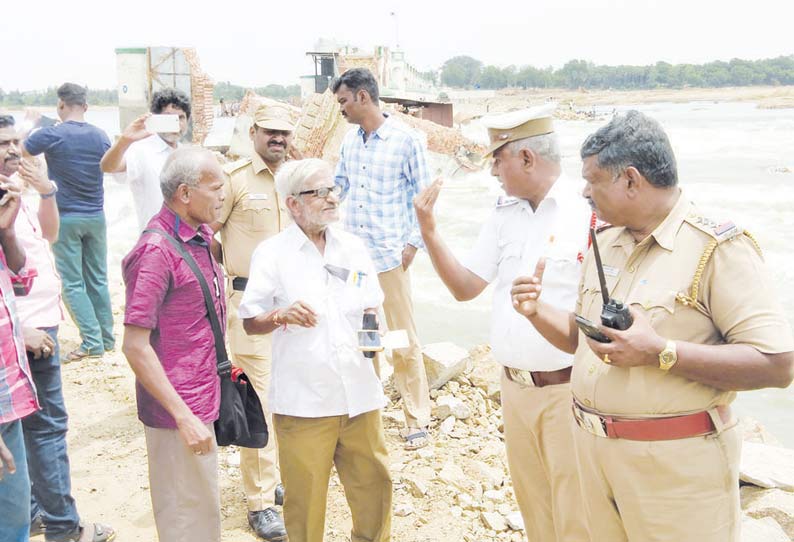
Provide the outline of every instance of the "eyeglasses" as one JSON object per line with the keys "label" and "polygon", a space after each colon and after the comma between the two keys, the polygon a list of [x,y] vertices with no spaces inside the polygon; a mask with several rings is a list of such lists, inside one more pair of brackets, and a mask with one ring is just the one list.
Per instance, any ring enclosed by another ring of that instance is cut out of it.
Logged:
{"label": "eyeglasses", "polygon": [[317,189],[302,191],[297,193],[298,196],[302,195],[306,195],[310,194],[316,197],[322,198],[326,198],[329,194],[333,194],[335,196],[339,196],[341,192],[341,186],[335,185],[331,187],[322,187]]}

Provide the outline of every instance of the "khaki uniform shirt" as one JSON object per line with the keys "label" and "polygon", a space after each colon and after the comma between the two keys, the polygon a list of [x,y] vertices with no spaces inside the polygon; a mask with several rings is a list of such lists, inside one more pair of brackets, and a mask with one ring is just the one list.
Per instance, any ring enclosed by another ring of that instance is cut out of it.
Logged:
{"label": "khaki uniform shirt", "polygon": [[[729,223],[719,225],[702,217],[683,194],[670,213],[651,235],[638,244],[624,227],[611,228],[597,235],[609,293],[612,297],[643,310],[657,333],[668,339],[703,344],[746,344],[766,354],[794,351],[792,331],[777,300],[774,286],[766,275],[761,257],[753,241]],[[726,392],[662,370],[655,366],[620,368],[603,363],[591,350],[580,332],[578,349],[575,354],[572,388],[575,397],[582,404],[604,414],[639,416],[657,416],[699,411],[730,403],[735,397],[735,392]],[[576,312],[594,322],[600,322],[602,299],[593,253],[590,249],[584,263]],[[683,305],[677,298],[677,294],[688,295],[703,251],[713,239],[720,242],[703,272],[696,307]]]}
{"label": "khaki uniform shirt", "polygon": [[248,277],[252,253],[259,243],[283,230],[289,216],[285,206],[279,199],[276,192],[273,173],[258,154],[254,154],[253,158],[231,163],[222,168],[227,175],[227,181],[224,186],[225,200],[218,221],[223,225],[220,231],[223,253],[223,263],[228,276],[233,277]]}
{"label": "khaki uniform shirt", "polygon": [[246,335],[236,314],[243,293],[233,290],[232,281],[234,277],[248,277],[252,254],[262,241],[280,232],[290,222],[288,210],[277,196],[273,174],[259,155],[254,153],[253,158],[227,164],[223,169],[227,176],[224,186],[225,199],[218,221],[223,225],[219,231],[222,243],[223,263],[228,279],[226,291],[228,296],[228,335],[233,355],[242,354],[270,357],[270,338],[265,335]]}

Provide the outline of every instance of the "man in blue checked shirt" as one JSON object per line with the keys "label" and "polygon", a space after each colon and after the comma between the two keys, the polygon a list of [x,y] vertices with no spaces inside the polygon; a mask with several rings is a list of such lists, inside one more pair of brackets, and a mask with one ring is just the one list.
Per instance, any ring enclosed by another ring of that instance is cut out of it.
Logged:
{"label": "man in blue checked shirt", "polygon": [[409,268],[419,247],[423,246],[412,200],[430,181],[424,145],[415,132],[380,110],[378,84],[368,69],[350,69],[332,82],[332,89],[341,108],[341,115],[360,128],[348,132],[343,143],[334,181],[342,187],[342,198],[346,200],[345,228],[363,238],[378,272],[380,284],[385,296],[383,307],[389,329],[406,329],[410,342],[409,348],[393,351],[394,381],[403,399],[406,425],[402,433],[406,449],[416,449],[428,444],[427,426],[430,420],[429,390],[413,315]]}

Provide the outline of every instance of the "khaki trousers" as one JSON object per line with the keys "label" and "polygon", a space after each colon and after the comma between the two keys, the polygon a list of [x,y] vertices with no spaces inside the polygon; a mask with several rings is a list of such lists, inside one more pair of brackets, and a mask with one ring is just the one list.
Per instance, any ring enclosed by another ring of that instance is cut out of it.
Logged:
{"label": "khaki trousers", "polygon": [[604,438],[593,435],[576,426],[574,430],[577,456],[585,499],[584,509],[592,540],[616,542],[739,542],[741,516],[739,500],[738,471],[742,438],[735,426],[717,435],[676,440],[647,442]]}
{"label": "khaki trousers", "polygon": [[[184,443],[178,431],[174,429],[163,429],[144,426],[149,468],[149,482],[154,517],[160,542],[221,542],[221,530],[220,498],[218,480],[217,446],[213,443],[213,451],[204,455],[195,455]],[[214,438],[214,430],[211,423],[208,427]]]}
{"label": "khaki trousers", "polygon": [[[576,464],[571,427],[572,413],[570,384],[551,385],[540,388],[519,384],[510,380],[502,373],[501,389],[506,451],[511,478],[529,542],[585,542],[589,540],[582,512],[582,496]],[[613,542],[610,538],[592,539],[596,542]]]}
{"label": "khaki trousers", "polygon": [[411,295],[410,274],[400,266],[396,268],[379,274],[378,278],[385,297],[383,307],[389,330],[406,329],[411,345],[406,349],[394,350],[392,354],[394,369],[394,382],[403,400],[403,407],[408,427],[426,427],[430,421],[430,403],[428,383],[420,344],[416,332]]}
{"label": "khaki trousers", "polygon": [[240,448],[240,470],[249,511],[258,511],[275,506],[275,489],[280,479],[277,456],[277,442],[267,401],[269,388],[271,369],[271,357],[270,336],[251,338],[247,336],[242,328],[242,322],[236,314],[242,298],[242,292],[228,288],[227,325],[231,355],[234,365],[243,369],[252,384],[261,402],[270,431],[270,436],[267,446],[261,449]]}
{"label": "khaki trousers", "polygon": [[335,465],[351,511],[353,523],[351,542],[390,542],[392,489],[380,410],[375,410],[349,419],[347,415],[316,418],[304,418],[274,414],[273,418],[278,439],[282,479],[285,487],[284,517],[287,532],[290,542],[322,542],[324,533],[327,497],[331,468]]}

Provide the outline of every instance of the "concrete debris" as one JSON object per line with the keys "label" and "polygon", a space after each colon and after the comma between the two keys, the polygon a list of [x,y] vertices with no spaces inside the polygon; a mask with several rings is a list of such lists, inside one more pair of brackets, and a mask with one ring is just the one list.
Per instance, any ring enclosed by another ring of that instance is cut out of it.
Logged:
{"label": "concrete debris", "polygon": [[[475,541],[524,542],[525,525],[517,506],[508,470],[503,440],[499,386],[502,367],[494,362],[487,347],[477,347],[465,356],[471,361],[465,369],[431,392],[433,420],[430,425],[431,445],[416,451],[391,454],[392,472],[401,498],[412,500],[413,512],[400,517],[395,506],[396,520],[422,524],[423,512],[447,514],[455,524],[465,524],[467,533],[454,539]],[[757,422],[742,420],[745,439],[742,468],[744,480],[750,472],[754,480],[779,488],[767,489],[749,485],[741,488],[744,532],[742,542],[773,542],[794,539],[794,494],[784,489],[794,483],[788,480],[788,467],[794,464],[793,451],[769,445],[777,441]],[[390,437],[401,443],[398,432],[404,422],[401,400],[384,409],[384,424]],[[399,508],[401,512],[408,510],[407,506]],[[394,386],[389,382],[387,392]]]}
{"label": "concrete debris", "polygon": [[742,489],[742,507],[746,515],[755,519],[772,518],[781,526],[788,536],[794,537],[794,494],[778,489],[765,489],[746,487]]}
{"label": "concrete debris", "polygon": [[415,513],[413,505],[405,503],[395,505],[394,510],[394,515],[398,517],[405,517]]}
{"label": "concrete debris", "polygon": [[449,381],[465,371],[467,364],[470,360],[469,353],[464,349],[450,342],[443,342],[425,345],[423,349],[424,362],[428,380],[429,386],[434,389],[439,388]]}
{"label": "concrete debris", "polygon": [[765,488],[781,488],[790,491],[794,491],[794,450],[752,442],[743,442],[740,470],[740,480]]}
{"label": "concrete debris", "polygon": [[413,474],[401,474],[402,481],[414,498],[420,498],[424,497],[428,490],[428,482]]}
{"label": "concrete debris", "polygon": [[440,425],[440,431],[444,434],[449,434],[453,431],[455,424],[455,417],[450,414]]}
{"label": "concrete debris", "polygon": [[510,529],[517,531],[524,531],[524,522],[522,517],[519,511],[513,511],[506,515],[505,518]]}
{"label": "concrete debris", "polygon": [[772,518],[755,519],[748,517],[744,517],[742,521],[742,527],[741,542],[789,542],[790,540],[779,524]]}
{"label": "concrete debris", "polygon": [[508,527],[505,518],[500,514],[493,512],[484,512],[480,515],[484,525],[489,529],[496,532],[501,532],[507,530]]}

